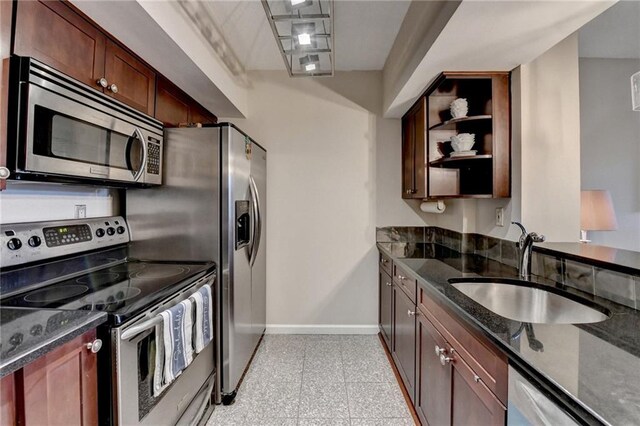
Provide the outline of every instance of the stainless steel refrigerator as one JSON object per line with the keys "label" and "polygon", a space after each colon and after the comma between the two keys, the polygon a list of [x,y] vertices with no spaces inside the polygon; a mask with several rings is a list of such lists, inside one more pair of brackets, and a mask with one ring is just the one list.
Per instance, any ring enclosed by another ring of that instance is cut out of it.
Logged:
{"label": "stainless steel refrigerator", "polygon": [[240,380],[265,329],[266,317],[266,150],[233,125],[224,123],[208,127],[165,129],[162,187],[127,190],[125,208],[132,239],[131,255],[141,259],[151,259],[158,256],[158,247],[162,247],[160,260],[215,261],[218,267],[217,294],[217,381],[216,402],[228,403],[233,400]]}

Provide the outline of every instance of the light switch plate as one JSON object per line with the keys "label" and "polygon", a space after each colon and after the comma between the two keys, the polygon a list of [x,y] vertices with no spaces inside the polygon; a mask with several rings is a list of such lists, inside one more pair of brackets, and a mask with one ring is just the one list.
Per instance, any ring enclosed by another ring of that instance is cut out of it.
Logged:
{"label": "light switch plate", "polygon": [[631,76],[632,103],[632,107],[633,111],[640,111],[640,71]]}
{"label": "light switch plate", "polygon": [[495,219],[496,226],[503,227],[504,225],[504,208],[500,207],[501,208],[496,208],[496,212]]}

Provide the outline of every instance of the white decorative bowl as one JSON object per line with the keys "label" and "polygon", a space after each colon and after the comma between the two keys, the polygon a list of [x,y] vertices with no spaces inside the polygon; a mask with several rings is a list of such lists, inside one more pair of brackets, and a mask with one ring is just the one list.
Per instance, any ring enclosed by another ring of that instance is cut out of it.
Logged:
{"label": "white decorative bowl", "polygon": [[466,133],[462,133],[451,137],[451,145],[454,151],[470,151],[475,142],[475,134]]}
{"label": "white decorative bowl", "polygon": [[450,112],[453,118],[459,118],[466,117],[468,112],[468,102],[466,98],[456,98],[450,105]]}

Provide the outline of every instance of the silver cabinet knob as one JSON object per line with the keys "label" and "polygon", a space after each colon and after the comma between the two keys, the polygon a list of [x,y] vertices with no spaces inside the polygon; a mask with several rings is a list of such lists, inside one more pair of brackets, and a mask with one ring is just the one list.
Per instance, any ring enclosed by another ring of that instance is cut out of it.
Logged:
{"label": "silver cabinet knob", "polygon": [[446,353],[446,349],[445,348],[441,348],[437,345],[435,345],[435,352],[436,356],[440,356],[442,354]]}
{"label": "silver cabinet knob", "polygon": [[106,78],[102,77],[96,81],[97,84],[103,88],[107,88],[108,84],[108,80],[107,82]]}
{"label": "silver cabinet knob", "polygon": [[109,90],[115,94],[116,93],[118,93],[118,88],[116,84],[110,84],[112,85],[108,86],[108,90]]}
{"label": "silver cabinet knob", "polygon": [[381,264],[385,264],[389,262],[388,261],[387,259],[381,259],[380,262]]}
{"label": "silver cabinet knob", "polygon": [[0,167],[0,179],[4,180],[5,179],[9,178],[10,174],[10,170],[6,167]]}
{"label": "silver cabinet knob", "polygon": [[397,277],[402,281],[405,279],[407,278],[401,275],[397,275]]}
{"label": "silver cabinet knob", "polygon": [[407,313],[409,317],[410,316],[414,316],[418,314],[417,313],[416,311],[412,311],[409,309]]}
{"label": "silver cabinet knob", "polygon": [[448,357],[443,354],[441,354],[439,358],[440,358],[440,362],[443,366],[452,362],[455,362],[455,359],[452,357]]}
{"label": "silver cabinet knob", "polygon": [[388,282],[387,281],[386,286],[387,286],[391,287],[392,285],[392,283]]}
{"label": "silver cabinet knob", "polygon": [[476,383],[480,382],[481,378],[477,375],[475,373],[473,378]]}
{"label": "silver cabinet knob", "polygon": [[100,339],[96,339],[92,342],[86,343],[85,347],[93,353],[96,353],[101,349],[102,345],[102,340]]}

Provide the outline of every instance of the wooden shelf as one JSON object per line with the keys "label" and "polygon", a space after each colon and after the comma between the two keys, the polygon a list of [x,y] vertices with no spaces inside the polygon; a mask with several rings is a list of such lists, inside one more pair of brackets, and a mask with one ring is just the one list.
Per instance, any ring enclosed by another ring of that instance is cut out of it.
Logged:
{"label": "wooden shelf", "polygon": [[471,116],[453,119],[445,121],[441,123],[436,124],[430,127],[429,130],[456,130],[458,123],[463,123],[472,121],[485,120],[491,120],[493,115],[477,115],[475,116]]}
{"label": "wooden shelf", "polygon": [[494,157],[489,154],[480,155],[461,157],[449,157],[443,158],[429,162],[429,166],[445,165],[449,163],[453,163],[473,161],[487,159],[491,159]]}

